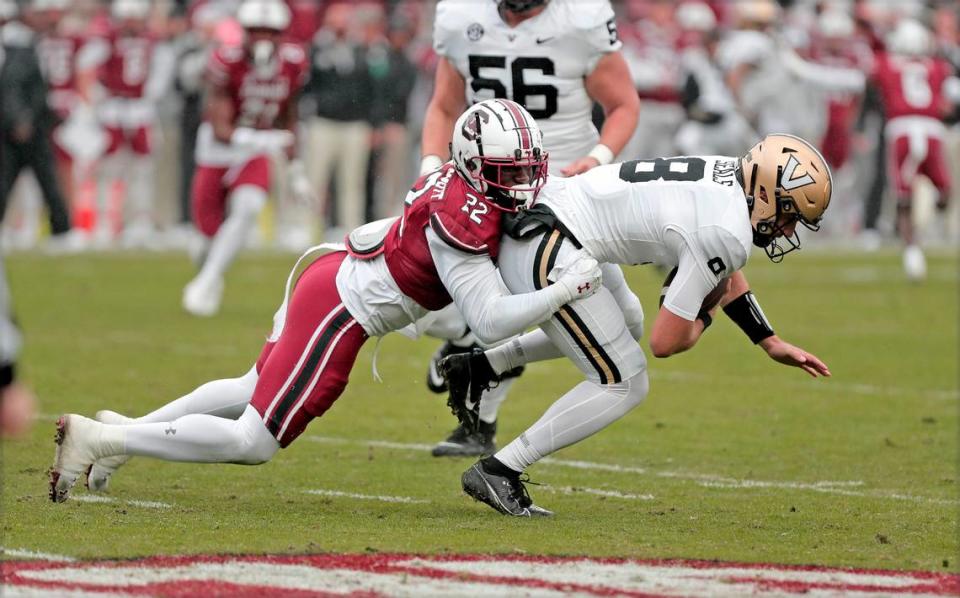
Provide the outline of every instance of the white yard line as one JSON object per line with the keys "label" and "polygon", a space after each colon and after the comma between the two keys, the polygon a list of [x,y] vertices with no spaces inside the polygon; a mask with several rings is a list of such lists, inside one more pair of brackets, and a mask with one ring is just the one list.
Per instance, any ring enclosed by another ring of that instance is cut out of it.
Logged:
{"label": "white yard line", "polygon": [[79,502],[96,503],[117,503],[137,507],[157,509],[165,509],[174,507],[167,503],[155,501],[128,500],[120,501],[116,498],[90,494],[82,494],[78,495],[71,495],[70,500],[74,500]]}
{"label": "white yard line", "polygon": [[371,500],[394,503],[417,504],[429,504],[430,501],[416,498],[401,496],[369,495],[325,489],[311,489],[303,491],[304,493],[323,496],[353,498],[364,500]]}
{"label": "white yard line", "polygon": [[49,561],[66,562],[72,562],[76,560],[72,557],[23,549],[17,549],[0,547],[0,552],[3,556],[21,559],[36,559]]}
{"label": "white yard line", "polygon": [[573,487],[569,486],[559,487],[543,485],[537,485],[537,489],[541,489],[549,492],[565,494],[577,494],[582,493],[605,497],[632,500],[655,500],[655,496],[650,494],[632,494],[615,491],[583,487]]}
{"label": "white yard line", "polygon": [[[702,486],[723,489],[773,488],[777,489],[810,491],[860,497],[910,501],[931,504],[960,505],[960,500],[924,497],[884,490],[852,490],[848,488],[862,487],[866,484],[862,481],[821,481],[811,482],[738,479],[716,474],[707,474],[679,471],[652,471],[645,468],[585,461],[545,458],[539,462],[545,465],[580,469],[644,475],[690,481]],[[432,445],[413,443],[404,443],[311,435],[303,437],[315,442],[329,444],[347,444],[367,446],[382,446],[400,450],[423,451],[431,449]]]}

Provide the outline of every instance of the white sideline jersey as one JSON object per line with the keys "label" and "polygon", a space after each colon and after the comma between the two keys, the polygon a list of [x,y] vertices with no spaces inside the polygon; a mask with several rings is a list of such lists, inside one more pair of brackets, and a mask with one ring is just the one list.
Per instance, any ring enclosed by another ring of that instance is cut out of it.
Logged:
{"label": "white sideline jersey", "polygon": [[551,0],[542,13],[511,28],[500,17],[496,0],[441,0],[437,5],[434,26],[434,47],[438,55],[448,60],[464,79],[466,99],[469,105],[496,97],[510,99],[524,106],[536,120],[544,135],[544,143],[549,154],[551,173],[586,155],[598,141],[599,135],[591,120],[592,102],[584,85],[584,78],[591,73],[604,55],[622,48],[610,0]]}
{"label": "white sideline jersey", "polygon": [[752,248],[752,228],[744,192],[735,175],[738,158],[723,156],[684,156],[680,157],[638,160],[598,167],[572,178],[551,177],[536,202],[548,206],[590,254],[599,261],[627,265],[654,263],[669,268],[680,267],[668,291],[664,304],[673,313],[690,320],[695,319],[704,298],[719,282],[744,266]]}

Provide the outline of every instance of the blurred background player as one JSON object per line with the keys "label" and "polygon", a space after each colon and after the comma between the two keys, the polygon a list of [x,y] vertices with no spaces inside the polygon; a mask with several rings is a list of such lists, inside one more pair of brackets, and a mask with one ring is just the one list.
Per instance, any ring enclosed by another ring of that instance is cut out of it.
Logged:
{"label": "blurred background player", "polygon": [[281,42],[282,35],[290,23],[290,11],[281,0],[243,0],[236,15],[244,31],[243,45],[219,47],[211,57],[207,72],[209,89],[206,102],[206,121],[199,130],[196,149],[197,165],[192,190],[194,222],[205,240],[197,255],[201,270],[183,289],[182,306],[188,313],[203,317],[215,315],[219,311],[226,272],[255,226],[259,214],[267,200],[272,178],[271,155],[284,154],[293,158],[297,117],[297,96],[303,84],[307,66],[305,52],[298,46]]}
{"label": "blurred background player", "polygon": [[104,97],[97,102],[98,116],[108,135],[107,151],[99,164],[102,201],[96,240],[101,246],[110,244],[118,230],[122,229],[122,242],[125,247],[147,247],[155,242],[154,170],[157,127],[157,103],[172,82],[174,57],[147,28],[152,9],[151,0],[113,0],[110,10],[110,29],[104,37],[108,50],[106,58],[98,67],[99,81]]}
{"label": "blurred background player", "polygon": [[[525,107],[542,127],[552,175],[571,176],[612,161],[631,137],[638,118],[639,101],[621,50],[614,12],[608,0],[508,0],[477,2],[470,0],[441,0],[437,5],[434,26],[434,47],[439,57],[432,96],[425,115],[422,133],[421,173],[433,171],[446,159],[454,122],[465,106],[492,97],[511,99]],[[470,436],[461,425],[433,450],[434,456],[475,455],[492,450],[498,409],[513,379],[507,379],[484,398],[481,431]],[[452,306],[428,333],[453,340],[444,344],[433,357],[428,369],[428,387],[436,393],[446,388],[436,372],[436,361],[449,353],[469,351],[476,341]],[[605,119],[599,135],[591,117],[594,101],[602,107]]]}
{"label": "blurred background player", "polygon": [[926,175],[936,190],[936,208],[942,215],[948,205],[951,183],[946,157],[944,120],[950,112],[951,105],[960,102],[960,84],[947,60],[934,55],[933,36],[925,26],[913,19],[903,19],[887,37],[886,52],[877,53],[872,79],[879,91],[884,113],[888,168],[897,204],[897,231],[904,244],[903,267],[908,278],[915,281],[926,278],[926,260],[915,235],[912,210],[914,187],[918,175]]}

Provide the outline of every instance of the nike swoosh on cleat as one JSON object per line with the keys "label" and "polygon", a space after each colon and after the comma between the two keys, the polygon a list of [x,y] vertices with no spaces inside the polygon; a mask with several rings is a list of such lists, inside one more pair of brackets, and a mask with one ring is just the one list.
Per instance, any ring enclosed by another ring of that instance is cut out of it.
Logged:
{"label": "nike swoosh on cleat", "polygon": [[555,38],[552,35],[551,37],[541,38],[536,38],[536,44],[543,44],[548,42]]}

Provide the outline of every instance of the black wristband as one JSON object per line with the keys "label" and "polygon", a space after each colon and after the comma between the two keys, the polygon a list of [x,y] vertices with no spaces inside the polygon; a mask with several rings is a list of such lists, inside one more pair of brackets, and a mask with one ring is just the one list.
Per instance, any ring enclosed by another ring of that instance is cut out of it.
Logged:
{"label": "black wristband", "polygon": [[705,331],[712,323],[713,319],[707,310],[702,310],[697,314],[696,319],[700,319],[703,322],[704,326],[703,330]]}
{"label": "black wristband", "polygon": [[15,366],[11,363],[0,365],[0,389],[6,388],[14,382],[15,378]]}
{"label": "black wristband", "polygon": [[754,344],[755,344],[775,334],[751,291],[747,291],[726,305],[723,309],[727,316],[742,329]]}

